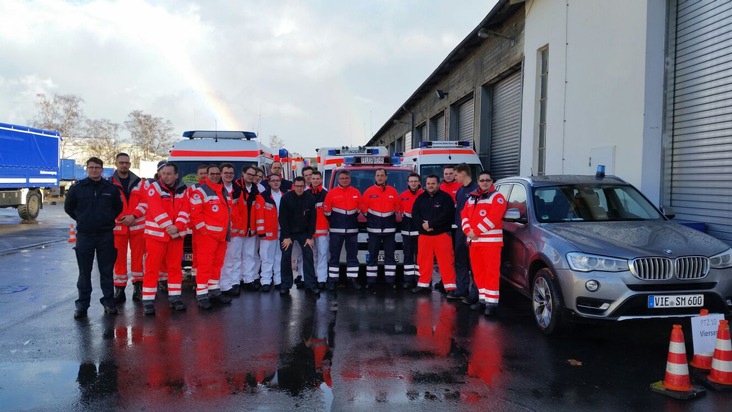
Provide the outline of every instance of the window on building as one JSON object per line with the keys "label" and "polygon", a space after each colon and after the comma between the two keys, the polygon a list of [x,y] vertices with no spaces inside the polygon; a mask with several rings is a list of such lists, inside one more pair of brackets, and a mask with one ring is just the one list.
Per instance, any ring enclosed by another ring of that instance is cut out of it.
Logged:
{"label": "window on building", "polygon": [[538,82],[537,105],[536,107],[537,111],[538,124],[537,137],[535,144],[536,152],[536,158],[537,162],[536,166],[537,175],[546,175],[546,140],[547,118],[547,99],[548,77],[548,47],[544,47],[538,51]]}

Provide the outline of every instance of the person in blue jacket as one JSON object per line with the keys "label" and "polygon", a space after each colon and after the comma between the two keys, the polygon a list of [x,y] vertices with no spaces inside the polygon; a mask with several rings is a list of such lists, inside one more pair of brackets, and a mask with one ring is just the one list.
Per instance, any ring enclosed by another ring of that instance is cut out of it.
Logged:
{"label": "person in blue jacket", "polygon": [[104,308],[104,313],[110,315],[118,314],[114,298],[113,272],[116,256],[113,231],[117,217],[124,208],[119,191],[115,185],[102,177],[103,161],[96,157],[91,157],[86,163],[88,177],[78,182],[70,188],[66,195],[64,210],[76,223],[77,240],[75,250],[79,271],[77,283],[78,298],[75,302],[76,308],[74,319],[86,318],[90,303],[92,290],[91,275],[94,258],[96,254],[100,276],[100,283],[103,295],[100,301]]}

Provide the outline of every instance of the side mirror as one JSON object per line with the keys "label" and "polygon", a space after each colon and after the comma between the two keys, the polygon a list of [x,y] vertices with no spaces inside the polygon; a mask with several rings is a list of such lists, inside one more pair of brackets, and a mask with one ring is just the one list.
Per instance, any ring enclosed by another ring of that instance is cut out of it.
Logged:
{"label": "side mirror", "polygon": [[674,219],[676,215],[675,211],[670,207],[663,207],[663,205],[660,209],[663,215],[669,219]]}
{"label": "side mirror", "polygon": [[520,212],[517,208],[509,208],[505,213],[503,219],[505,221],[522,223],[526,223],[527,219],[526,218],[522,218]]}

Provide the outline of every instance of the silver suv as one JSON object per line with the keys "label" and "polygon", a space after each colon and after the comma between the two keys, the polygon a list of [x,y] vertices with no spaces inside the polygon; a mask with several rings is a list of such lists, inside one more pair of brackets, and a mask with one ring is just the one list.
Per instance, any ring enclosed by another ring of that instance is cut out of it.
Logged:
{"label": "silver suv", "polygon": [[504,218],[504,244],[501,267],[501,277],[531,299],[535,321],[543,334],[550,334],[570,315],[591,319],[622,320],[642,318],[679,317],[696,315],[702,307],[718,313],[730,314],[732,307],[732,250],[730,246],[700,231],[670,221],[674,212],[666,210],[664,215],[633,186],[617,177],[573,176],[506,177],[495,184],[507,200],[508,209]]}

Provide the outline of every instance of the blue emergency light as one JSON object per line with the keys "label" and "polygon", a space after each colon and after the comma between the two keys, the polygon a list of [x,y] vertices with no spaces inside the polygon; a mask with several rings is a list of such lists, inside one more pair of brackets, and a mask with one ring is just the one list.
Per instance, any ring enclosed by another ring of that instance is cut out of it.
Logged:
{"label": "blue emergency light", "polygon": [[289,157],[289,153],[288,153],[287,149],[279,149],[278,154],[280,158],[287,158]]}
{"label": "blue emergency light", "polygon": [[390,158],[392,166],[393,165],[399,165],[401,164],[401,160],[400,156],[394,156]]}
{"label": "blue emergency light", "polygon": [[344,163],[350,165],[352,165],[356,163],[356,158],[353,156],[349,156],[344,158]]}

